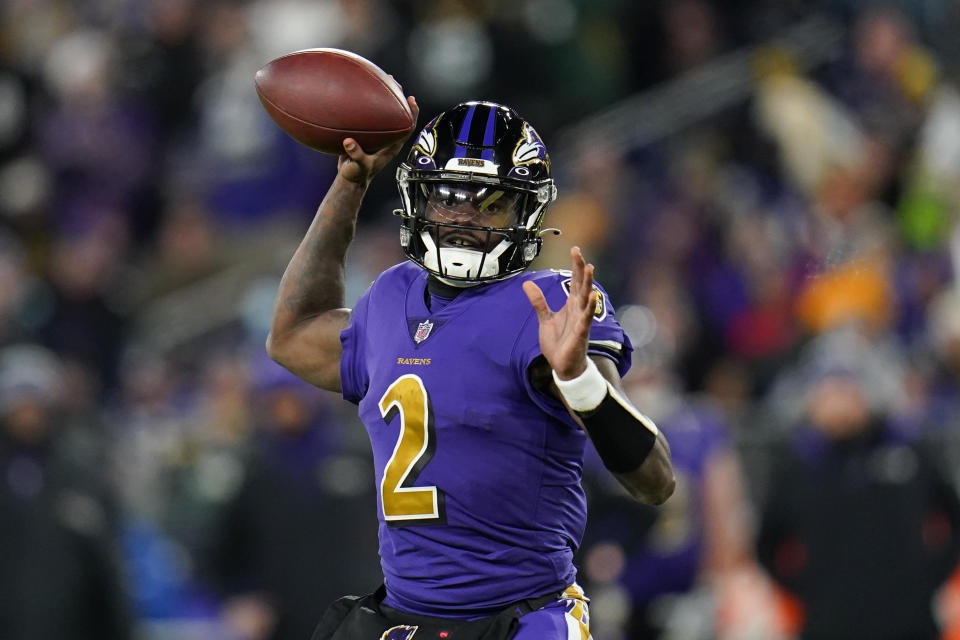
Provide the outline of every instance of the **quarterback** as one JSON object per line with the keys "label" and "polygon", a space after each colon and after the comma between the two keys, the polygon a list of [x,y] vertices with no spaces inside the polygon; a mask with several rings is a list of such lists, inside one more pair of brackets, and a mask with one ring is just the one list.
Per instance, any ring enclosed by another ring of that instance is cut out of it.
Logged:
{"label": "quarterback", "polygon": [[620,377],[629,369],[632,346],[615,318],[612,304],[578,249],[572,249],[570,271],[527,269],[541,249],[544,213],[556,196],[547,149],[533,127],[512,109],[492,102],[467,102],[435,117],[422,129],[398,170],[400,242],[408,260],[381,273],[352,310],[344,308],[345,259],[365,190],[373,177],[400,151],[400,144],[367,155],[353,139],[345,139],[336,177],[281,281],[267,347],[272,358],[305,380],[357,404],[372,445],[378,491],[379,539],[384,586],[371,596],[338,600],[326,613],[314,637],[344,639],[473,638],[539,640],[589,639],[588,599],[577,584],[573,556],[583,534],[587,508],[580,480],[584,448],[589,439],[612,474],[636,500],[659,505],[671,495],[675,483],[668,444],[655,425],[625,398]]}

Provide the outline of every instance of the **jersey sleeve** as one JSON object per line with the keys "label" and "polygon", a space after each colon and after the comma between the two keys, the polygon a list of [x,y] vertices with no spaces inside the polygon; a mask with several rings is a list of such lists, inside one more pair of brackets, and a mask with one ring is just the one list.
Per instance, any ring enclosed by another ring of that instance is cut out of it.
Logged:
{"label": "jersey sleeve", "polygon": [[[628,337],[615,317],[615,311],[605,290],[596,283],[597,303],[589,336],[588,355],[603,356],[613,360],[621,377],[630,369],[633,347]],[[545,411],[566,422],[573,423],[566,409],[559,400],[533,387],[528,371],[530,366],[541,354],[539,339],[539,323],[531,306],[530,314],[522,325],[515,349],[516,363],[530,397]],[[569,294],[570,273],[562,271],[543,272],[533,279],[543,292],[550,309],[556,311],[564,305]]]}
{"label": "jersey sleeve", "polygon": [[351,311],[349,325],[340,334],[342,349],[340,368],[341,387],[343,398],[355,404],[359,403],[366,393],[369,383],[369,377],[367,369],[367,348],[366,331],[369,302],[373,287],[371,286],[361,297]]}

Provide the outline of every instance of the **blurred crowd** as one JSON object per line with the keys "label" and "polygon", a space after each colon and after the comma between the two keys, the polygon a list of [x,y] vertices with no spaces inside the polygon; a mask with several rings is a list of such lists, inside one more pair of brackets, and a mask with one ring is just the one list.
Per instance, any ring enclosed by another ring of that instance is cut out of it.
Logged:
{"label": "blurred crowd", "polygon": [[[549,147],[563,141],[566,155],[553,157],[560,196],[546,219],[564,235],[547,239],[538,267],[565,267],[573,243],[593,262],[637,351],[625,383],[636,404],[660,423],[671,443],[679,482],[676,495],[659,509],[629,502],[590,453],[584,469],[591,519],[578,560],[596,639],[960,638],[960,327],[960,6],[953,2],[621,0],[9,0],[0,7],[0,639],[112,638],[246,640],[306,638],[324,606],[341,594],[371,592],[378,584],[375,500],[368,443],[351,405],[299,382],[267,359],[263,346],[279,276],[335,172],[336,160],[296,145],[271,122],[258,103],[252,81],[255,70],[278,55],[307,47],[342,47],[365,55],[394,75],[430,116],[464,99],[507,102],[533,123]],[[651,143],[627,149],[588,132],[561,140],[570,126],[626,98],[654,90],[740,50],[749,52],[749,94]],[[347,273],[350,304],[381,269],[401,260],[392,165],[370,188]],[[817,14],[844,33],[837,53],[812,65],[776,38],[783,30]]]}

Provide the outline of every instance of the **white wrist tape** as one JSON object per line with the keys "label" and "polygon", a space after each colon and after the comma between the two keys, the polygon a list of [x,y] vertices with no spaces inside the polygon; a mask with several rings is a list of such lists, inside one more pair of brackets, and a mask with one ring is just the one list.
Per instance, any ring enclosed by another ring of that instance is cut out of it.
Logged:
{"label": "white wrist tape", "polygon": [[552,373],[554,381],[561,394],[572,410],[579,412],[588,412],[597,408],[608,394],[608,383],[591,359],[587,357],[587,369],[577,377],[569,380],[561,380],[554,369]]}

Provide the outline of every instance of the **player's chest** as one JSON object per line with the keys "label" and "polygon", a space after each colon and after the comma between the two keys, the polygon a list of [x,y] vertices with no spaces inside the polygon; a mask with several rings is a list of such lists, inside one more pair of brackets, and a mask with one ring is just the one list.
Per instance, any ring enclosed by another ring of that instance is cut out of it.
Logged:
{"label": "player's chest", "polygon": [[526,401],[522,381],[513,357],[525,311],[503,287],[489,287],[484,294],[465,292],[441,308],[430,308],[425,302],[422,287],[413,286],[405,294],[378,301],[378,313],[368,325],[365,369],[369,377],[367,402],[395,395],[399,385],[413,392],[413,385],[422,386],[422,393],[433,406],[438,417],[445,415],[474,423],[487,421],[485,415],[494,415]]}
{"label": "player's chest", "polygon": [[[425,412],[440,430],[453,425],[465,425],[493,435],[504,427],[504,416],[521,416],[531,408],[520,374],[511,356],[516,338],[501,327],[480,331],[465,315],[445,320],[412,318],[405,326],[393,326],[389,340],[380,341],[376,347],[368,350],[369,389],[361,408],[368,418],[375,419],[390,412],[392,407],[401,407],[406,411]],[[420,340],[415,339],[419,328]]]}
{"label": "player's chest", "polygon": [[394,382],[403,377],[413,377],[420,381],[431,398],[436,402],[441,398],[454,397],[460,405],[483,402],[490,403],[496,398],[506,398],[516,389],[515,372],[511,363],[512,339],[500,332],[479,333],[467,322],[462,319],[445,322],[427,319],[413,319],[406,327],[396,326],[389,339],[379,341],[368,353],[368,368],[371,391],[385,393]]}
{"label": "player's chest", "polygon": [[377,305],[377,313],[371,319],[367,332],[367,366],[372,375],[393,375],[399,373],[414,373],[425,377],[448,379],[453,383],[465,375],[494,374],[508,365],[518,336],[519,324],[523,317],[504,296],[495,290],[489,295],[479,295],[473,292],[465,292],[447,305],[431,308],[426,304],[422,287],[413,286],[405,295],[395,295]]}

